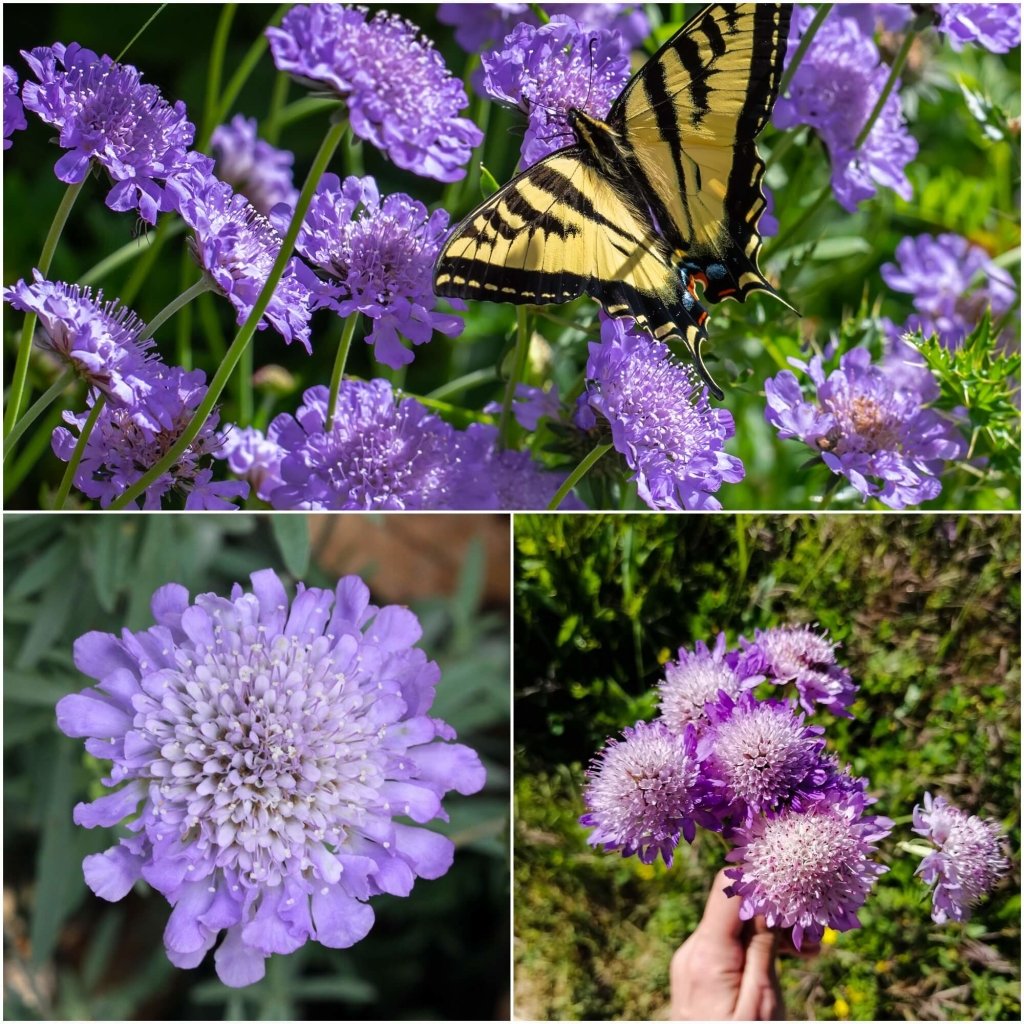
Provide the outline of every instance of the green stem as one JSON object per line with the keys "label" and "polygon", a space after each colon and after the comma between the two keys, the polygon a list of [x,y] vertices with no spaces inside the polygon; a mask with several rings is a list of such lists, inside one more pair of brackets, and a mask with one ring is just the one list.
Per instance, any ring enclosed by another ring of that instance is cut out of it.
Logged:
{"label": "green stem", "polygon": [[774,240],[771,249],[771,255],[782,251],[802,230],[824,204],[831,194],[831,184],[826,184],[816,197],[805,209],[798,219]]}
{"label": "green stem", "polygon": [[66,501],[78,467],[84,454],[86,446],[100,414],[105,404],[105,397],[102,393],[97,395],[92,409],[76,444],[72,457],[67,466],[55,499],[54,509],[60,512]]}
{"label": "green stem", "polygon": [[3,447],[3,458],[5,462],[18,440],[31,425],[56,399],[76,377],[75,369],[69,367],[58,378],[54,383],[26,412],[17,422],[9,434],[5,437]]}
{"label": "green stem", "polygon": [[585,457],[567,477],[553,498],[548,507],[548,511],[557,511],[564,499],[592,468],[613,446],[611,443],[597,446]]}
{"label": "green stem", "polygon": [[857,137],[854,144],[854,149],[859,150],[868,137],[874,125],[881,113],[896,84],[909,56],[912,45],[918,34],[912,27],[905,35],[900,48],[892,64],[888,78],[868,118]]}
{"label": "green stem", "polygon": [[[25,318],[19,343],[4,424],[4,435],[9,435],[18,419],[22,403],[27,399],[29,393],[27,379],[34,331],[37,318],[35,312],[28,312]],[[67,220],[86,179],[81,182],[69,185],[55,214],[41,252],[37,268],[43,277],[47,275],[58,243]]]}
{"label": "green stem", "polygon": [[332,109],[338,107],[338,100],[334,98],[304,97],[285,106],[278,112],[276,120],[276,127],[278,134],[283,129],[293,123],[298,122]]}
{"label": "green stem", "polygon": [[300,195],[296,208],[277,257],[251,312],[233,340],[224,359],[216,371],[205,396],[192,418],[178,439],[158,462],[111,504],[112,509],[123,508],[175,464],[201,429],[211,413],[239,361],[241,353],[251,340],[291,257],[296,239],[318,183],[347,130],[347,121],[341,120],[330,127],[316,156]]}
{"label": "green stem", "polygon": [[213,288],[211,280],[204,274],[198,281],[179,295],[162,309],[140,332],[140,337],[152,337],[161,326],[175,313],[194,299],[199,295]]}
{"label": "green stem", "polygon": [[530,337],[528,317],[528,309],[524,306],[516,306],[517,328],[512,370],[506,385],[499,423],[499,442],[503,448],[510,448],[514,439],[515,422],[511,414],[517,385],[522,379],[528,358]]}
{"label": "green stem", "polygon": [[114,60],[120,63],[130,48],[160,14],[164,11],[168,4],[165,3],[160,6],[142,26],[123,48]]}
{"label": "green stem", "polygon": [[[84,286],[91,286],[100,281],[119,267],[134,260],[141,251],[142,240],[136,237],[96,264],[78,279],[78,283]],[[184,221],[180,219],[171,220],[166,231],[168,236],[174,236],[183,232],[186,226]]]}
{"label": "green stem", "polygon": [[810,24],[801,39],[782,77],[780,84],[779,95],[785,95],[799,66],[810,47],[812,41],[834,5],[830,3],[825,3],[818,8]]}
{"label": "green stem", "polygon": [[233,20],[237,11],[237,4],[229,3],[223,6],[214,34],[208,66],[205,98],[200,138],[204,144],[204,149],[217,125],[215,119],[218,109],[218,99],[221,86],[227,42]]}
{"label": "green stem", "polygon": [[344,370],[350,350],[353,336],[361,314],[357,311],[350,314],[344,321],[331,376],[326,421],[326,431],[331,432],[339,392]]}
{"label": "green stem", "polygon": [[262,133],[267,142],[276,146],[280,137],[281,127],[281,116],[286,104],[291,81],[290,77],[283,72],[278,72],[274,82],[267,116],[262,127]]}
{"label": "green stem", "polygon": [[452,380],[429,392],[427,397],[435,399],[444,399],[456,394],[466,391],[481,384],[490,383],[498,379],[498,375],[493,367],[486,367],[468,373]]}

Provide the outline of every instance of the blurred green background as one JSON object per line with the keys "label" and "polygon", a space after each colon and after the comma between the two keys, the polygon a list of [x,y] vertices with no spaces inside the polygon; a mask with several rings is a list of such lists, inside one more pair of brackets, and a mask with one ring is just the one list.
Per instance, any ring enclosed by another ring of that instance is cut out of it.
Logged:
{"label": "blurred green background", "polygon": [[[1020,1020],[1019,986],[1020,628],[1020,517],[858,516],[517,516],[514,633],[515,903],[515,1012],[525,1019],[658,1019],[666,1013],[668,958],[695,926],[723,852],[719,837],[700,832],[692,849],[682,844],[672,870],[589,848],[581,825],[583,770],[608,736],[656,713],[654,687],[666,659],[725,630],[730,646],[759,626],[817,622],[842,644],[838,656],[861,688],[849,722],[818,713],[830,747],[869,781],[877,812],[895,819],[894,834],[880,845],[890,872],[881,878],[860,915],[863,928],[840,935],[812,962],[785,961],[782,972],[790,1019]],[[966,926],[933,925],[926,888],[912,877],[918,860],[897,850],[897,842],[911,839],[910,810],[927,789],[972,812],[999,819],[1010,832],[1012,871]]]}
{"label": "blurred green background", "polygon": [[[244,990],[230,990],[215,978],[211,953],[197,970],[179,971],[167,961],[161,938],[170,910],[163,896],[140,885],[118,904],[94,897],[82,878],[81,858],[113,844],[117,830],[82,830],[71,822],[74,803],[101,795],[98,779],[110,768],[57,731],[53,706],[61,697],[91,684],[72,664],[72,640],[89,630],[143,629],[152,623],[148,604],[155,588],[173,580],[196,592],[229,593],[234,581],[248,586],[249,572],[271,566],[287,581],[333,587],[337,579],[316,568],[318,551],[309,548],[306,516],[234,515],[4,516],[4,845],[5,1019],[499,1019],[507,1016],[509,965],[508,933],[508,688],[509,612],[507,594],[484,605],[485,554],[478,540],[467,546],[455,586],[449,594],[430,594],[409,602],[424,628],[420,645],[443,669],[433,712],[454,726],[461,740],[480,753],[489,773],[485,790],[471,798],[452,795],[444,802],[452,821],[429,826],[450,835],[457,845],[455,864],[439,881],[419,881],[408,898],[374,897],[376,923],[369,936],[350,950],[331,950],[311,942],[290,956],[268,958],[266,979]],[[464,517],[431,517],[438,538],[467,531]],[[402,526],[394,517],[376,515],[359,521],[385,530]],[[373,572],[362,574],[374,592]],[[508,559],[500,563],[506,582]]]}
{"label": "blurred green background", "polygon": [[[805,130],[783,133],[769,125],[758,144],[765,158],[781,233],[766,242],[762,266],[801,315],[800,319],[765,296],[713,307],[708,366],[722,385],[738,432],[727,449],[745,462],[746,479],[718,493],[726,509],[815,509],[833,477],[819,461],[808,469],[809,450],[795,442],[782,442],[764,420],[763,382],[844,329],[844,343],[880,346],[879,317],[903,324],[912,310],[910,296],[890,292],[878,274],[904,236],[950,231],[967,237],[1017,276],[1020,262],[1020,50],[1000,56],[970,44],[958,54],[929,30],[916,39],[902,77],[901,100],[920,154],[907,168],[915,193],[907,202],[885,188],[850,215],[829,198],[814,212],[815,198],[830,186],[825,146]],[[456,407],[444,413],[460,427],[503,393],[499,369],[510,354],[516,314],[510,305],[471,303],[462,336],[419,346],[408,372],[393,372],[372,360],[368,345],[354,344],[348,372],[361,377],[384,376],[423,397],[459,378],[465,383],[444,398]],[[30,115],[30,130],[18,133],[4,160],[4,283],[29,276],[63,189],[51,171],[58,154],[47,127]],[[124,56],[171,100],[182,99],[196,121],[205,107],[208,56],[222,10],[219,5],[170,4],[165,7]],[[116,56],[157,9],[157,5],[4,5],[4,58],[24,79],[27,69],[17,50],[71,40]],[[320,311],[313,320],[313,357],[265,330],[255,338],[254,366],[280,365],[292,376],[286,386],[257,386],[255,424],[263,429],[275,413],[294,410],[304,387],[327,383],[341,327],[333,315]],[[584,299],[536,318],[527,379],[534,385],[556,382],[565,396],[579,387],[594,326],[596,304]],[[147,247],[134,218],[106,210],[99,184],[91,183],[78,201],[55,259],[51,275],[74,280],[121,246],[137,244],[140,258]],[[983,431],[976,440],[975,455],[990,458],[987,475],[975,464],[952,470],[932,508],[1020,508],[1015,452],[1020,430],[1012,425],[990,452]],[[143,321],[148,321],[197,276],[177,237],[142,281],[137,257],[102,280],[108,297],[128,295]],[[367,144],[346,150],[331,168],[341,174],[363,170],[376,176],[383,193],[403,190],[431,206],[443,203],[457,221],[482,197],[476,184],[451,188],[400,171]],[[158,332],[161,354],[170,361],[183,351],[210,375],[234,331],[228,303],[207,294],[197,301],[190,327],[179,336],[177,319]],[[55,408],[5,471],[6,507],[39,507],[64,470],[49,451],[49,436],[60,414]],[[486,101],[471,91],[469,115],[488,126],[480,157],[498,183],[510,178],[518,161],[523,115]],[[228,76],[241,64],[278,8],[249,3],[236,8],[228,36],[225,64]],[[436,18],[436,5],[402,4],[399,10],[434,40],[456,77],[470,76],[471,62]],[[286,123],[277,144],[294,152],[299,184],[327,128],[323,112]],[[231,111],[263,119],[268,113],[276,73],[264,51]],[[635,487],[611,488],[589,478],[581,493],[604,508],[638,507]],[[698,4],[644,5],[661,36],[699,8]],[[222,422],[239,418],[237,376],[222,400]],[[961,86],[986,99],[994,112],[989,120],[973,114]],[[22,318],[4,308],[4,345],[11,352]],[[862,500],[849,489],[831,495],[832,508],[861,508]],[[36,392],[53,380],[53,368],[38,360],[32,365]],[[883,34],[879,41],[884,60],[892,60],[900,40]],[[288,102],[301,100],[305,91],[292,83]]]}

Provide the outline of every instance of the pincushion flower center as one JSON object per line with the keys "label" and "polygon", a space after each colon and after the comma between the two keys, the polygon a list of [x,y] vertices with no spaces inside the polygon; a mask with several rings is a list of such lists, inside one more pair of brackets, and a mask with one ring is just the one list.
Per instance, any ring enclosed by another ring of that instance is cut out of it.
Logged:
{"label": "pincushion flower center", "polygon": [[759,882],[770,894],[773,901],[783,903],[789,898],[819,898],[837,883],[836,873],[845,864],[855,862],[856,842],[846,822],[829,814],[791,814],[766,822],[763,837],[750,843],[747,849],[747,859],[757,872]]}

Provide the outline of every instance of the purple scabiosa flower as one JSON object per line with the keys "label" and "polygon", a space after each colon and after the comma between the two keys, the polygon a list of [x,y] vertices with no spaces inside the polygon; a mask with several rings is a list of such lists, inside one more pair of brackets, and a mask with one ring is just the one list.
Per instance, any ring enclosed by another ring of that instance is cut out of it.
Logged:
{"label": "purple scabiosa flower", "polygon": [[580,109],[595,117],[603,118],[630,77],[629,50],[617,33],[604,29],[585,31],[568,15],[556,15],[548,24],[538,27],[524,23],[517,25],[505,39],[501,49],[481,55],[484,90],[494,99],[512,104],[527,114],[528,121],[521,152],[521,166],[529,166],[547,154],[572,143],[574,136],[568,118],[569,109]]}
{"label": "purple scabiosa flower", "polygon": [[365,8],[344,7],[336,3],[292,7],[278,28],[266,29],[276,67],[315,88],[328,87],[346,103],[353,134],[373,144],[403,169],[447,183],[463,178],[473,149],[481,143],[484,135],[472,121],[457,114],[469,104],[463,84],[448,71],[440,54],[411,22],[382,11],[370,18]]}
{"label": "purple scabiosa flower", "polygon": [[785,625],[764,630],[756,629],[753,643],[741,638],[743,652],[740,658],[740,669],[751,674],[756,673],[776,685],[795,684],[801,705],[810,715],[819,704],[838,716],[853,717],[846,710],[853,701],[858,688],[845,668],[837,664],[835,654],[838,643],[829,640],[827,631],[815,632],[810,626]]}
{"label": "purple scabiosa flower", "polygon": [[961,51],[966,43],[975,43],[992,52],[1006,53],[1020,45],[1021,35],[1021,6],[1016,3],[943,3],[937,5],[940,18],[939,31],[947,37],[954,50]]}
{"label": "purple scabiosa flower", "polygon": [[1009,863],[1005,855],[1004,832],[998,822],[971,815],[950,804],[942,796],[933,798],[926,791],[922,806],[915,806],[913,813],[913,831],[934,843],[938,848],[925,857],[916,871],[928,885],[934,883],[932,919],[939,925],[951,920],[964,921],[970,917],[972,908],[988,893],[1008,870]]}
{"label": "purple scabiosa flower", "polygon": [[[496,497],[496,508],[504,510],[546,510],[566,478],[564,473],[552,472],[533,459],[529,452],[500,448],[498,429],[490,424],[472,423],[459,438],[466,464],[476,466],[488,477]],[[586,509],[583,503],[571,493],[560,502],[559,509],[563,511],[577,511]]]}
{"label": "purple scabiosa flower", "polygon": [[615,448],[623,455],[634,476],[640,497],[654,510],[714,510],[722,507],[713,495],[724,482],[736,482],[743,478],[743,463],[723,450],[725,441],[735,433],[733,420],[728,410],[712,408],[694,371],[675,360],[666,346],[628,320],[607,318],[602,312],[601,341],[590,345],[586,375],[588,383],[575,415],[580,426],[587,430],[596,424],[596,412],[609,422]]}
{"label": "purple scabiosa flower", "polygon": [[825,376],[820,356],[814,356],[805,368],[817,392],[813,401],[805,398],[797,377],[789,370],[765,381],[767,401],[766,417],[784,439],[797,438],[809,446],[834,474],[845,476],[863,497],[873,497],[892,508],[900,509],[934,499],[941,491],[940,478],[945,462],[960,459],[966,452],[966,442],[953,423],[934,410],[924,407],[925,397],[916,389],[905,387],[906,375],[889,375],[887,365],[872,365],[869,350],[857,347],[841,357],[839,368]]}
{"label": "purple scabiosa flower", "polygon": [[298,190],[294,188],[292,166],[295,156],[289,151],[281,150],[257,137],[257,120],[238,114],[227,124],[218,126],[211,135],[210,144],[215,159],[214,174],[244,196],[260,214],[267,216],[277,203],[284,203],[294,208],[298,198]]}
{"label": "purple scabiosa flower", "polygon": [[283,482],[280,476],[280,462],[286,453],[274,440],[253,427],[240,428],[235,426],[225,428],[221,448],[213,454],[216,458],[226,460],[231,471],[240,478],[248,482],[253,490],[261,500],[268,501],[270,493]]}
{"label": "purple scabiosa flower", "polygon": [[27,122],[24,115],[24,111],[18,88],[18,76],[15,70],[4,64],[3,69],[3,148],[6,152],[12,145],[10,139],[14,132],[27,128]]}
{"label": "purple scabiosa flower", "polygon": [[[206,393],[205,375],[200,371],[187,372],[177,367],[165,368],[157,383],[163,393],[153,403],[161,412],[165,425],[155,429],[149,424],[149,416],[140,417],[130,408],[105,404],[96,421],[74,479],[75,486],[88,497],[108,506],[163,456],[179,437]],[[173,491],[185,494],[185,509],[234,510],[233,499],[246,497],[249,490],[248,484],[236,482],[214,482],[207,464],[221,445],[223,440],[216,430],[218,415],[214,412],[170,471],[159,478],[145,491],[143,507],[147,510],[161,509],[164,496]],[[64,462],[71,461],[78,438],[74,431],[58,426],[52,436],[52,451]],[[64,412],[65,423],[81,432],[89,417],[88,412],[78,413]],[[87,400],[90,410],[95,400],[91,392]]]}
{"label": "purple scabiosa flower", "polygon": [[158,212],[170,209],[163,184],[182,170],[195,128],[187,119],[184,103],[167,104],[157,87],[142,82],[139,71],[73,43],[67,46],[59,43],[21,53],[39,81],[25,81],[22,94],[25,107],[60,130],[59,145],[69,151],[58,160],[55,169],[58,179],[67,183],[82,182],[93,164],[103,167],[115,183],[106,200],[106,206],[117,211],[137,210],[142,219],[154,225]]}
{"label": "purple scabiosa flower", "polygon": [[1012,308],[1018,298],[1012,276],[994,263],[984,249],[955,234],[945,233],[936,237],[926,234],[902,239],[896,249],[896,263],[883,264],[880,275],[890,288],[911,295],[917,315],[908,320],[906,330],[921,331],[926,337],[935,333],[946,347],[957,348],[981,320],[987,308],[997,318]]}
{"label": "purple scabiosa flower", "polygon": [[733,881],[725,893],[741,897],[740,918],[746,920],[762,914],[770,928],[793,928],[793,943],[799,950],[803,941],[818,942],[826,927],[843,932],[860,926],[855,913],[862,906],[876,878],[889,869],[869,859],[876,851],[874,844],[889,834],[893,823],[887,818],[864,813],[872,799],[852,791],[833,800],[814,802],[802,810],[787,808],[769,815],[757,815],[730,836],[737,846],[725,859],[739,865],[725,871]]}
{"label": "purple scabiosa flower", "polygon": [[416,644],[422,634],[417,618],[403,606],[373,607],[363,581],[347,576],[333,591],[299,586],[292,602],[273,570],[253,572],[251,594],[236,584],[229,598],[204,593],[191,601],[187,589],[173,582],[157,590],[151,603],[155,625],[142,632],[87,633],[74,643],[75,664],[98,685],[59,700],[56,721],[66,735],[85,738],[88,752],[115,764],[108,784],[119,789],[73,811],[76,823],[91,828],[129,819],[127,838],[82,862],[87,885],[103,899],[118,901],[142,878],[174,906],[164,936],[168,958],[179,968],[196,967],[226,931],[213,959],[221,982],[237,988],[262,979],[267,955],[292,952],[312,939],[332,948],[348,948],[366,936],[375,920],[368,898],[379,893],[407,896],[416,878],[440,878],[453,863],[452,841],[419,825],[446,816],[440,800],[451,789],[467,795],[483,788],[485,772],[475,752],[454,742],[454,730],[429,714],[440,672]]}
{"label": "purple scabiosa flower", "polygon": [[[499,3],[481,4],[445,3],[438,5],[437,17],[440,22],[454,27],[456,40],[467,53],[476,54],[505,38],[521,22],[538,25],[538,19],[528,3]],[[650,33],[650,24],[641,5],[616,3],[545,3],[544,10],[552,19],[558,15],[567,15],[576,20],[582,30],[608,29],[619,33],[630,48],[641,44]]]}
{"label": "purple scabiosa flower", "polygon": [[681,836],[692,843],[698,824],[716,831],[721,828],[713,812],[715,799],[712,788],[705,778],[694,727],[688,724],[681,734],[673,732],[662,722],[641,722],[623,731],[623,740],[610,739],[604,750],[595,757],[588,771],[589,780],[583,796],[587,811],[579,821],[593,830],[586,840],[592,845],[621,851],[623,856],[636,854],[643,863],[653,863],[660,854],[668,866]]}
{"label": "purple scabiosa flower", "polygon": [[709,723],[699,739],[699,748],[704,757],[707,776],[719,785],[735,820],[751,821],[756,812],[776,810],[789,802],[798,791],[820,787],[829,778],[823,755],[822,727],[804,725],[804,717],[791,701],[759,701],[747,690],[735,699],[724,692],[704,705],[703,712]]}
{"label": "purple scabiosa flower", "polygon": [[91,288],[46,280],[36,269],[31,285],[22,279],[12,287],[3,290],[3,299],[15,309],[36,314],[40,328],[36,338],[42,349],[51,353],[90,387],[103,394],[113,406],[128,407],[154,430],[166,419],[158,404],[167,396],[160,380],[166,369],[159,361],[152,338],[142,338],[144,326],[133,312],[114,301],[103,302],[102,291],[94,297]]}
{"label": "purple scabiosa flower", "polygon": [[337,510],[342,509],[449,509],[494,507],[495,499],[487,475],[476,464],[467,464],[457,431],[414,399],[397,399],[389,383],[381,378],[370,382],[343,381],[332,427],[326,430],[328,391],[323,385],[311,388],[304,393],[304,403],[294,415],[282,414],[273,421],[267,435],[285,451],[279,470],[283,484],[270,492],[270,503],[277,509]]}
{"label": "purple scabiosa flower", "polygon": [[[890,188],[905,199],[912,197],[912,186],[903,169],[916,155],[918,148],[903,119],[897,84],[860,148],[854,145],[887,81],[888,68],[881,62],[876,44],[851,19],[842,16],[841,5],[822,24],[797,70],[786,96],[780,96],[774,108],[774,124],[782,129],[809,124],[827,146],[832,168],[832,189],[839,204],[852,213],[860,202],[874,195],[878,186]],[[799,40],[814,15],[811,7],[796,7],[791,25],[788,54],[795,53]]]}
{"label": "purple scabiosa flower", "polygon": [[[195,260],[212,282],[216,291],[227,298],[235,309],[237,324],[242,324],[250,314],[280,250],[282,237],[268,219],[259,213],[245,197],[197,166],[171,183],[175,207],[193,231],[189,244]],[[316,278],[301,261],[293,257],[289,261],[259,324],[260,331],[270,326],[289,344],[295,339],[310,353],[311,286],[316,286]]]}
{"label": "purple scabiosa flower", "polygon": [[434,330],[452,336],[462,332],[462,317],[434,310],[433,265],[447,234],[449,214],[440,209],[431,214],[421,202],[399,192],[381,198],[373,177],[348,177],[341,183],[336,175],[324,174],[296,242],[297,250],[322,272],[315,299],[316,305],[330,307],[343,317],[362,312],[373,322],[365,341],[374,346],[375,358],[394,369],[412,362],[413,354],[400,342],[400,334],[416,345],[428,343]]}
{"label": "purple scabiosa flower", "polygon": [[734,698],[761,682],[761,677],[738,670],[736,659],[726,653],[726,635],[719,633],[711,650],[703,641],[697,641],[692,652],[682,647],[678,649],[678,661],[668,661],[664,668],[664,679],[658,683],[660,718],[674,732],[682,732],[688,723],[693,723],[700,732],[707,721],[706,704],[717,699],[721,692]]}

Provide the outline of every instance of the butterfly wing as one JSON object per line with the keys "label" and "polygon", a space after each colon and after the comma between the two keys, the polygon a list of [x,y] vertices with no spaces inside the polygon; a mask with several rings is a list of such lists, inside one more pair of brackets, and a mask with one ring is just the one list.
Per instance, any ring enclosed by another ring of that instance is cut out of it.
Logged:
{"label": "butterfly wing", "polygon": [[562,303],[587,293],[599,301],[611,316],[630,315],[659,339],[682,338],[697,356],[706,313],[682,281],[664,239],[656,233],[648,215],[602,173],[583,146],[572,146],[545,157],[500,189],[456,227],[437,258],[434,289],[440,295],[531,304]]}
{"label": "butterfly wing", "polygon": [[764,290],[776,294],[757,267],[761,240],[756,227],[765,206],[762,183],[765,167],[756,150],[755,140],[769,118],[779,88],[792,4],[708,5],[662,47],[631,80],[613,105],[608,121],[630,155],[636,180],[686,276],[703,284],[705,298],[715,303],[727,297],[743,301],[752,290]]}

